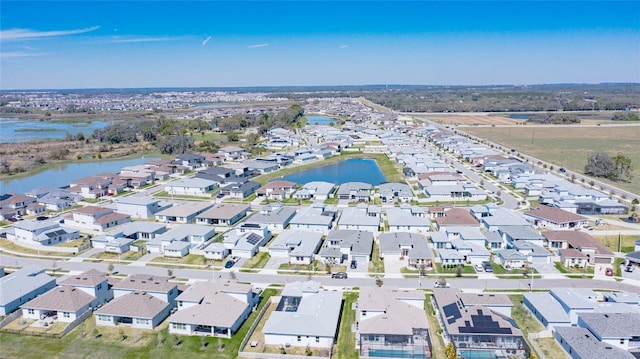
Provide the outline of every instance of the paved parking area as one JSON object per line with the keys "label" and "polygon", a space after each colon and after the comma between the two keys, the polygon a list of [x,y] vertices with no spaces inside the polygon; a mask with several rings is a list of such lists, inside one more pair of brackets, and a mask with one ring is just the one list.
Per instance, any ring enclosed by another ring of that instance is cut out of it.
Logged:
{"label": "paved parking area", "polygon": [[384,262],[385,270],[385,278],[402,278],[401,268],[406,267],[406,260],[402,260],[389,258],[385,258]]}

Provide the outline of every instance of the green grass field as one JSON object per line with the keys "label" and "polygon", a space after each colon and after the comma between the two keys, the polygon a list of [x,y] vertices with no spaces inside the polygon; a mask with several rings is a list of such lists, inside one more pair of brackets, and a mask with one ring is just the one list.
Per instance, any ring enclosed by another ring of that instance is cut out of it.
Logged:
{"label": "green grass field", "polygon": [[584,171],[589,155],[594,152],[605,152],[612,156],[621,153],[632,159],[634,179],[630,182],[617,182],[603,181],[634,193],[640,193],[640,130],[640,126],[617,126],[583,127],[577,125],[573,127],[557,127],[553,126],[541,127],[520,126],[516,127],[476,127],[464,128],[464,131],[516,150],[580,173]]}

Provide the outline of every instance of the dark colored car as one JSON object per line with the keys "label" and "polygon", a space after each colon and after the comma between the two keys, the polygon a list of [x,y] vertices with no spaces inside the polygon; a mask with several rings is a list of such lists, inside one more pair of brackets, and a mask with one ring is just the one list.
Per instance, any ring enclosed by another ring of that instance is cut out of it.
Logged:
{"label": "dark colored car", "polygon": [[229,268],[234,267],[232,266],[236,263],[232,260],[230,260],[225,263],[225,268]]}
{"label": "dark colored car", "polygon": [[225,195],[222,193],[217,193],[219,194],[215,197],[219,198],[223,198]]}
{"label": "dark colored car", "polygon": [[40,221],[48,219],[50,217],[44,216],[40,216],[35,219],[39,221]]}
{"label": "dark colored car", "polygon": [[482,264],[484,271],[489,273],[493,272],[493,269],[490,263],[491,262],[483,262]]}
{"label": "dark colored car", "polygon": [[340,279],[347,279],[347,273],[345,272],[335,272],[337,273],[333,273],[331,277],[333,278]]}
{"label": "dark colored car", "polygon": [[357,262],[356,260],[352,260],[350,266],[351,269],[356,269],[357,267]]}

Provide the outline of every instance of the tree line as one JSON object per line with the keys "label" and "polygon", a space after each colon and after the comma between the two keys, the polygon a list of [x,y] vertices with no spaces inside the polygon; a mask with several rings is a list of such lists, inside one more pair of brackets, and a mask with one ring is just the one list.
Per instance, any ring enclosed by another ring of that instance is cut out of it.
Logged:
{"label": "tree line", "polygon": [[585,174],[594,176],[595,177],[602,177],[614,181],[625,181],[630,182],[634,176],[632,175],[633,167],[632,160],[628,157],[620,153],[613,157],[603,152],[595,152],[589,156],[585,170]]}

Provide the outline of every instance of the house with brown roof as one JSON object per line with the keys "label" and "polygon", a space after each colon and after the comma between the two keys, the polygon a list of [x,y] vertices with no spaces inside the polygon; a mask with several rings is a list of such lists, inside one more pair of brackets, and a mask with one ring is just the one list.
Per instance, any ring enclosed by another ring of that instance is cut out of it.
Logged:
{"label": "house with brown roof", "polygon": [[49,316],[60,322],[72,322],[91,308],[91,304],[96,298],[74,287],[57,287],[33,299],[22,306],[23,313],[23,317],[27,319],[43,320]]}
{"label": "house with brown roof", "polygon": [[573,248],[562,249],[558,250],[560,256],[561,262],[566,268],[572,267],[576,267],[585,268],[588,262],[588,258],[586,254],[583,253],[577,249]]}
{"label": "house with brown roof", "polygon": [[0,194],[0,220],[3,220],[14,217],[15,215],[19,215],[26,214],[26,210],[28,205],[36,202],[36,199],[22,194],[12,193]]}
{"label": "house with brown roof", "polygon": [[210,208],[196,216],[195,222],[198,224],[204,224],[208,225],[228,227],[233,225],[239,221],[251,212],[251,204],[242,204],[222,203]]}
{"label": "house with brown roof", "polygon": [[374,357],[378,356],[391,357],[403,357],[410,353],[411,357],[430,358],[432,349],[429,337],[429,326],[426,314],[423,308],[425,297],[423,291],[413,290],[403,290],[393,286],[385,286],[383,287],[361,287],[359,299],[358,297],[356,318],[358,322],[356,336],[360,354],[364,357]]}
{"label": "house with brown roof", "polygon": [[101,326],[110,326],[125,325],[133,328],[146,329],[153,329],[161,323],[168,316],[173,305],[165,301],[160,299],[148,292],[142,291],[133,291],[133,292],[117,297],[102,307],[95,311],[96,321],[96,325]]}
{"label": "house with brown roof", "polygon": [[256,195],[259,197],[265,197],[274,200],[283,200],[291,197],[297,185],[295,182],[283,180],[275,180],[264,185],[256,190]]}
{"label": "house with brown roof", "polygon": [[135,292],[142,292],[153,296],[165,302],[170,303],[172,307],[175,305],[175,299],[178,294],[177,284],[173,282],[169,282],[169,277],[148,275],[149,274],[133,274],[128,276],[115,285],[113,286],[114,298],[119,298]]}
{"label": "house with brown roof", "polygon": [[74,210],[71,218],[65,218],[64,225],[82,230],[91,231],[96,231],[100,232],[131,221],[131,216],[115,212],[115,210],[110,208],[95,206],[88,206]]}
{"label": "house with brown roof", "polygon": [[564,249],[569,248],[573,248],[578,250],[587,256],[589,264],[593,265],[598,264],[603,264],[608,265],[612,264],[615,256],[611,250],[587,233],[579,231],[545,231],[541,233],[545,239],[545,244],[550,248]]}
{"label": "house with brown roof", "polygon": [[251,313],[252,309],[257,305],[259,298],[258,293],[253,291],[252,285],[242,284],[229,280],[215,280],[213,281],[199,281],[192,284],[181,294],[176,298],[178,311],[169,318],[169,332],[173,334],[217,336],[230,338],[240,327]]}
{"label": "house with brown roof", "polygon": [[109,187],[112,184],[115,174],[101,174],[103,175],[90,176],[78,179],[70,182],[69,190],[70,192],[80,194],[84,198],[95,199],[107,195]]}
{"label": "house with brown roof", "polygon": [[446,231],[447,227],[460,226],[479,227],[479,223],[477,219],[472,215],[466,209],[462,208],[453,208],[444,211],[444,216],[435,219],[436,225],[436,229],[439,231]]}
{"label": "house with brown roof", "polygon": [[92,269],[76,275],[68,275],[57,282],[58,286],[71,288],[75,288],[88,294],[96,298],[91,304],[92,307],[108,302],[114,297],[113,291],[108,284],[108,280],[105,274],[95,269]]}
{"label": "house with brown roof", "polygon": [[588,218],[556,207],[553,207],[542,205],[532,207],[529,211],[524,212],[524,218],[535,227],[541,227],[550,228],[555,230],[584,228],[588,226]]}

